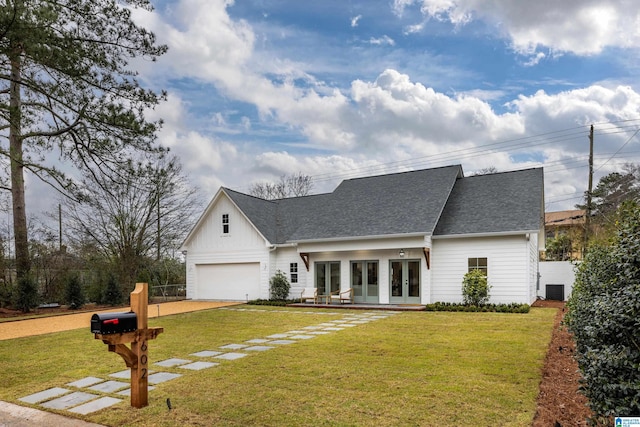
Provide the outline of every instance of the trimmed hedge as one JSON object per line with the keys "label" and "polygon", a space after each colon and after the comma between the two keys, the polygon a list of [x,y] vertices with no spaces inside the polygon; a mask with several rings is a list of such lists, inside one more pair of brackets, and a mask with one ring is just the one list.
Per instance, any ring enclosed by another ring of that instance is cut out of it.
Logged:
{"label": "trimmed hedge", "polygon": [[529,313],[531,307],[527,304],[512,303],[508,304],[495,304],[471,305],[460,303],[453,303],[438,302],[426,305],[425,311],[439,311],[462,312],[488,312],[511,313]]}
{"label": "trimmed hedge", "polygon": [[252,300],[247,302],[248,305],[253,305],[274,306],[285,306],[288,304],[294,303],[298,301],[299,300],[274,300],[259,299],[255,300]]}

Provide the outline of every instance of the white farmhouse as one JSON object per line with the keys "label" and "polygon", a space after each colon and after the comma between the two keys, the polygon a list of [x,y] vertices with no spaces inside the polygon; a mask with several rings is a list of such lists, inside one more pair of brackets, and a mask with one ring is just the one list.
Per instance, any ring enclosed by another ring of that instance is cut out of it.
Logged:
{"label": "white farmhouse", "polygon": [[464,177],[461,165],[345,180],[331,193],[268,201],[225,188],[219,190],[185,240],[181,249],[186,253],[187,298],[205,300],[248,300],[269,297],[269,279],[280,269],[291,281],[291,297],[299,296],[304,287],[316,287],[322,296],[341,289],[353,288],[355,303],[388,304],[426,304],[434,302],[462,302],[461,286],[463,277],[470,269],[479,268],[486,272],[491,289],[491,303],[532,303],[536,298],[539,250],[544,246],[544,189],[542,168]]}

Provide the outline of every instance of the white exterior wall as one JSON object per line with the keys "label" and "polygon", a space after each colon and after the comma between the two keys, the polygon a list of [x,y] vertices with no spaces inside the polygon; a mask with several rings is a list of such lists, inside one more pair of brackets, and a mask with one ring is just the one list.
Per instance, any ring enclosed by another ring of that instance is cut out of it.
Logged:
{"label": "white exterior wall", "polygon": [[490,287],[490,303],[524,303],[531,304],[535,299],[535,292],[531,293],[532,286],[535,291],[535,282],[531,283],[531,276],[535,263],[531,261],[531,241],[524,234],[515,236],[443,239],[433,239],[431,302],[462,302],[462,284],[463,276],[468,272],[468,258],[487,258],[488,268],[488,280]]}
{"label": "white exterior wall", "polygon": [[534,233],[529,235],[529,300],[529,304],[533,303],[537,297],[538,278],[539,270],[539,255],[540,251],[539,246],[539,238],[538,234]]}
{"label": "white exterior wall", "polygon": [[[308,282],[309,273],[307,271],[304,263],[298,252],[296,247],[280,247],[272,252],[272,268],[270,274],[270,278],[279,270],[285,274],[291,285],[289,298],[294,299],[299,298],[304,287],[313,287],[313,280],[310,285]],[[290,267],[290,263],[297,263],[298,267],[298,284],[291,283]]]}
{"label": "white exterior wall", "polygon": [[[196,266],[203,264],[216,264],[260,262],[260,298],[268,298],[269,288],[269,273],[270,267],[269,249],[263,237],[257,232],[255,228],[235,206],[224,193],[220,192],[210,206],[199,226],[192,234],[190,238],[183,246],[187,251],[186,263],[187,299],[198,299],[198,287],[196,271]],[[222,227],[222,214],[229,214],[229,234],[223,234]]]}
{"label": "white exterior wall", "polygon": [[546,261],[544,262],[540,262],[540,288],[538,291],[538,295],[543,298],[546,298],[546,285],[564,285],[564,290],[565,300],[568,299],[571,294],[575,278],[575,271],[576,265],[570,261]]}

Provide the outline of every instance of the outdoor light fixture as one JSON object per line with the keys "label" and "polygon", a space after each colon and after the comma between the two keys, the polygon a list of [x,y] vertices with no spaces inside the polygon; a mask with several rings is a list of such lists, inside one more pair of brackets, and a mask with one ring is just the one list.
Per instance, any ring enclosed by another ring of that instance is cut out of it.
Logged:
{"label": "outdoor light fixture", "polygon": [[399,255],[401,258],[404,257],[405,253],[403,249],[401,249],[400,248]]}

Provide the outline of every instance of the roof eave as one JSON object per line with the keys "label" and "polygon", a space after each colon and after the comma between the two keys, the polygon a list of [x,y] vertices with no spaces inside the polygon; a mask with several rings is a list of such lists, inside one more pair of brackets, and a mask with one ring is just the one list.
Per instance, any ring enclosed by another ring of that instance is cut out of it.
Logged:
{"label": "roof eave", "polygon": [[413,233],[405,233],[391,234],[377,235],[355,236],[349,236],[325,238],[309,239],[303,239],[289,240],[286,242],[298,244],[311,243],[334,242],[339,242],[359,240],[366,240],[387,239],[400,238],[421,237],[430,236],[432,233],[424,232],[417,232]]}
{"label": "roof eave", "polygon": [[473,238],[490,237],[498,237],[511,236],[531,234],[537,234],[541,232],[538,228],[534,230],[523,230],[511,231],[495,232],[473,233],[448,234],[444,235],[433,235],[431,239],[438,240],[451,239],[466,238],[475,237]]}

